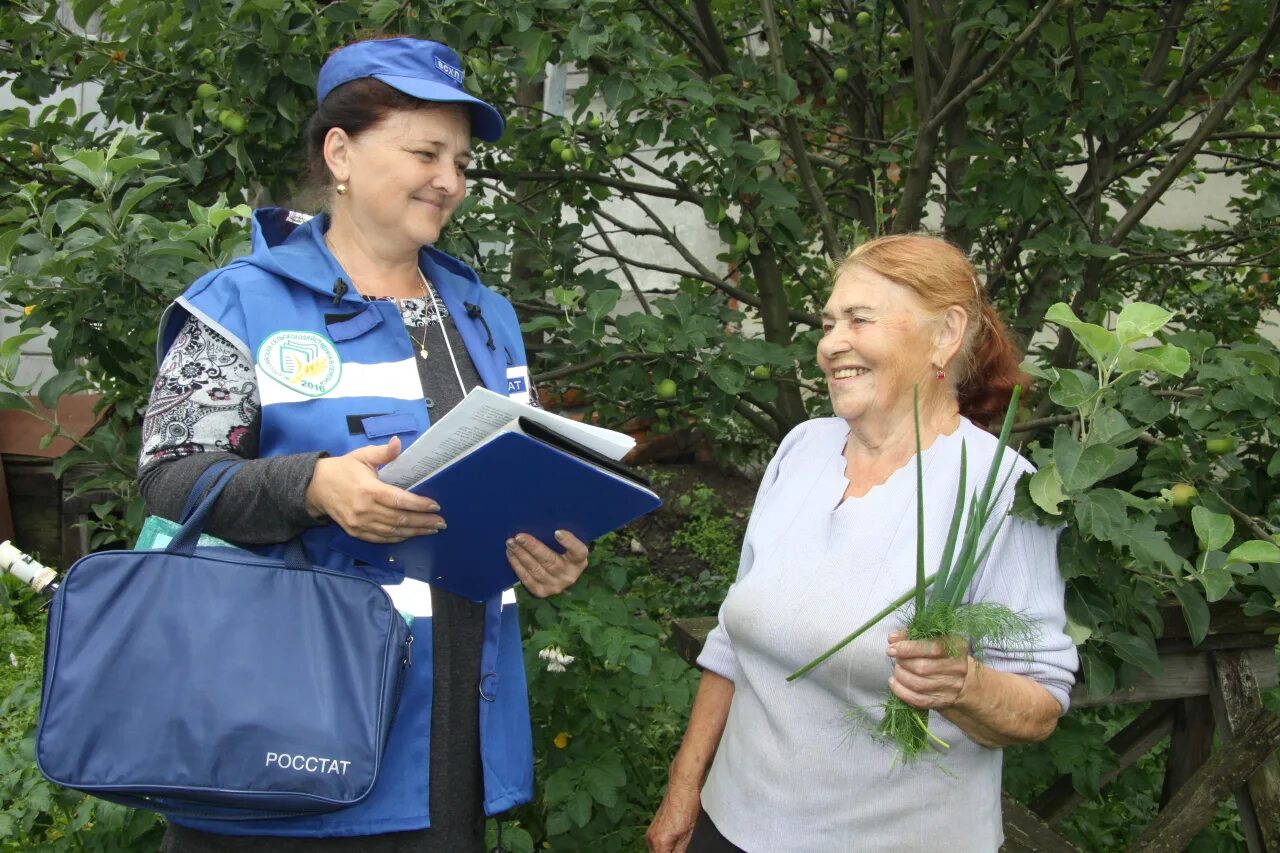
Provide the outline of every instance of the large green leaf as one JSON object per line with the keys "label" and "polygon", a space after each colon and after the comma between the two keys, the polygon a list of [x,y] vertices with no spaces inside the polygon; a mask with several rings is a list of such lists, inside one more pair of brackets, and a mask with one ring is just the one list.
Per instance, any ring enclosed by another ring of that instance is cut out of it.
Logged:
{"label": "large green leaf", "polygon": [[1280,563],[1280,548],[1273,542],[1262,540],[1252,540],[1243,543],[1232,550],[1228,555],[1228,562],[1259,563]]}
{"label": "large green leaf", "polygon": [[1095,377],[1080,370],[1068,369],[1058,371],[1058,377],[1050,389],[1050,396],[1055,403],[1066,408],[1079,408],[1093,398],[1099,391],[1099,386]]}
{"label": "large green leaf", "polygon": [[1109,366],[1111,360],[1120,349],[1120,342],[1116,335],[1101,326],[1079,320],[1069,306],[1065,303],[1059,302],[1050,307],[1045,316],[1046,321],[1056,323],[1068,329],[1097,363]]}
{"label": "large green leaf", "polygon": [[1046,512],[1052,515],[1058,515],[1062,512],[1060,505],[1066,498],[1062,488],[1062,482],[1055,465],[1051,464],[1038,469],[1032,476],[1029,483],[1029,490],[1032,500]]}
{"label": "large green leaf", "polygon": [[1142,302],[1135,302],[1124,306],[1116,318],[1116,334],[1122,344],[1130,344],[1138,340],[1149,337],[1167,324],[1174,314],[1160,306]]}
{"label": "large green leaf", "polygon": [[1198,537],[1201,550],[1206,551],[1218,550],[1224,547],[1234,533],[1235,525],[1233,520],[1230,516],[1212,511],[1201,505],[1197,505],[1192,508],[1191,514],[1194,528]]}
{"label": "large green leaf", "polygon": [[1174,592],[1180,604],[1193,645],[1198,645],[1205,637],[1209,628],[1210,616],[1209,610],[1204,598],[1195,587],[1185,584],[1180,584],[1174,587]]}
{"label": "large green leaf", "polygon": [[1055,431],[1053,447],[1055,463],[1063,485],[1068,492],[1075,492],[1088,488],[1100,480],[1117,472],[1117,466],[1128,467],[1132,462],[1131,451],[1123,451],[1106,444],[1083,446],[1066,428],[1060,427]]}

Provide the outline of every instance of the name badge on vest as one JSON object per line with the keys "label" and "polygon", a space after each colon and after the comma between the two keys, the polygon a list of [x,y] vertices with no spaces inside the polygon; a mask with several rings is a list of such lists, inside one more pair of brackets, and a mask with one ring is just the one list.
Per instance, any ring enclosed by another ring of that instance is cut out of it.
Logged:
{"label": "name badge on vest", "polygon": [[532,404],[530,380],[527,366],[513,366],[506,369],[507,393],[509,398],[525,404]]}

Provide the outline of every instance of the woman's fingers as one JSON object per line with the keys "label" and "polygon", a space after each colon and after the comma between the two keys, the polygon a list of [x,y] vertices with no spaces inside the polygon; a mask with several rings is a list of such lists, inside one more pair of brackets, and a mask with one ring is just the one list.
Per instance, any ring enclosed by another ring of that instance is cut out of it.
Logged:
{"label": "woman's fingers", "polygon": [[556,539],[566,550],[562,553],[557,552],[530,535],[521,532],[507,541],[507,555],[509,563],[519,579],[530,593],[538,597],[544,597],[561,592],[576,581],[586,567],[588,551],[586,545],[567,531],[556,531]]}
{"label": "woman's fingers", "polygon": [[329,517],[352,536],[377,543],[397,542],[438,531],[445,525],[435,501],[382,482],[376,476],[376,466],[394,457],[399,443],[393,442],[387,445],[363,448],[339,457],[328,457],[317,460],[307,492],[307,506],[313,517]]}

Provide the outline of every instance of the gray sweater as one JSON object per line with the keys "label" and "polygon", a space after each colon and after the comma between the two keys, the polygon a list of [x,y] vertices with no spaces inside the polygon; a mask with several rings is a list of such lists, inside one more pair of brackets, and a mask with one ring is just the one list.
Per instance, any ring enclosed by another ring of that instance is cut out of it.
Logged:
{"label": "gray sweater", "polygon": [[[721,609],[719,627],[710,634],[698,663],[736,683],[730,712],[702,797],[703,806],[726,838],[747,851],[958,851],[996,851],[1002,842],[1000,806],[1001,751],[980,746],[942,716],[930,714],[930,726],[951,747],[932,761],[895,762],[893,750],[850,719],[850,710],[868,709],[872,727],[880,720],[878,705],[887,698],[891,663],[886,654],[888,634],[904,623],[895,613],[797,683],[784,678],[854,630],[915,583],[916,489],[915,458],[864,496],[841,500],[847,486],[842,455],[849,428],[842,419],[807,421],[789,434],[766,471],[746,533],[738,576]],[[1027,616],[1039,630],[1033,647],[975,649],[988,667],[1032,677],[1067,708],[1078,657],[1065,631],[1064,585],[1056,565],[1056,531],[1010,516],[970,590],[972,599],[1000,602]],[[959,478],[961,441],[968,445],[968,484],[982,484],[997,445],[994,437],[964,419],[954,434],[940,436],[924,453],[927,568],[934,571],[943,547]],[[1004,463],[1032,471],[1030,464],[1009,452]]]}

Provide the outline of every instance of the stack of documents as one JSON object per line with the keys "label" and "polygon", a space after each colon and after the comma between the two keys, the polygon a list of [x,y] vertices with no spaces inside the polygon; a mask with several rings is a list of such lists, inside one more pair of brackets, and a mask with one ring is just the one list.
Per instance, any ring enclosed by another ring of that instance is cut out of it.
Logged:
{"label": "stack of documents", "polygon": [[484,601],[518,582],[506,558],[506,540],[518,533],[529,534],[555,549],[554,530],[565,529],[584,541],[591,541],[662,505],[645,480],[618,461],[635,445],[630,436],[535,409],[483,388],[476,388],[458,405],[378,473],[381,480],[435,500],[448,524],[446,530],[389,545],[365,542],[338,530],[330,546],[365,563],[402,569],[407,577],[420,580],[475,601]]}

